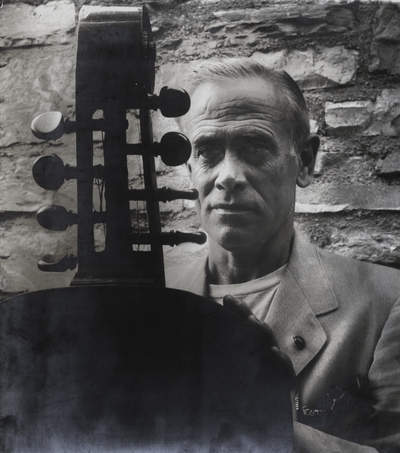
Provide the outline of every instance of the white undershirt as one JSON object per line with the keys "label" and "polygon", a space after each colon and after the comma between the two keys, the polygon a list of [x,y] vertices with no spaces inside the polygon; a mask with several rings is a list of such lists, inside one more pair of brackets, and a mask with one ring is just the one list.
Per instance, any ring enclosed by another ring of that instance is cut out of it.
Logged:
{"label": "white undershirt", "polygon": [[250,308],[255,316],[264,322],[270,306],[279,284],[288,264],[286,264],[272,273],[254,280],[238,284],[224,285],[219,285],[209,284],[209,297],[215,301],[222,305],[223,297],[228,294],[238,298],[246,303]]}

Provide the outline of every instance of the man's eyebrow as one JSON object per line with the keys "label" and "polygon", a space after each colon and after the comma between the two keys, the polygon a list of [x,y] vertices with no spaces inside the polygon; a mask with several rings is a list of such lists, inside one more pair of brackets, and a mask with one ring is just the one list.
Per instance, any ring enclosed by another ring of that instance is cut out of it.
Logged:
{"label": "man's eyebrow", "polygon": [[272,154],[277,155],[279,148],[279,143],[277,139],[274,135],[264,131],[262,133],[251,131],[247,131],[237,135],[237,142],[245,145],[243,146],[249,145],[252,143],[258,143],[265,146]]}
{"label": "man's eyebrow", "polygon": [[277,146],[277,142],[275,137],[272,134],[264,133],[263,134],[251,132],[246,132],[242,134],[238,134],[238,138],[241,138],[245,140],[252,140],[256,141],[265,142],[271,145]]}
{"label": "man's eyebrow", "polygon": [[206,144],[221,142],[221,139],[217,137],[213,134],[202,134],[200,135],[199,135],[192,140],[192,145],[194,146],[198,146]]}
{"label": "man's eyebrow", "polygon": [[239,137],[244,137],[248,138],[274,142],[277,140],[276,131],[271,128],[269,129],[263,127],[252,126],[250,127],[241,128],[235,131],[235,134]]}

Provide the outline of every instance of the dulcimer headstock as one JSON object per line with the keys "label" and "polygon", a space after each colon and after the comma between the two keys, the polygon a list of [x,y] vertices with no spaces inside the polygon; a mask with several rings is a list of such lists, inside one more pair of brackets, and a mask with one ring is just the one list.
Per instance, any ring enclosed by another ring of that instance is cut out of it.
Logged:
{"label": "dulcimer headstock", "polygon": [[[58,190],[65,180],[77,179],[77,213],[69,212],[61,206],[44,206],[37,213],[37,221],[47,229],[61,231],[76,223],[78,230],[78,256],[67,255],[57,262],[38,261],[39,269],[54,272],[79,268],[71,285],[102,284],[133,284],[165,286],[162,245],[173,245],[188,241],[202,243],[206,240],[205,233],[162,232],[158,203],[181,198],[197,199],[196,190],[181,191],[157,187],[154,157],[160,156],[165,164],[175,166],[186,162],[191,152],[190,142],[183,134],[172,132],[166,133],[158,143],[153,141],[150,111],[158,109],[166,118],[184,115],[190,109],[190,97],[183,89],[163,87],[158,95],[154,95],[155,63],[155,48],[150,24],[145,7],[83,7],[79,17],[77,58],[76,65],[76,121],[71,121],[58,112],[43,113],[32,121],[31,130],[38,139],[54,140],[66,133],[76,133],[76,167],[65,165],[58,155],[45,155],[37,159],[33,167],[34,180],[46,190]],[[141,156],[144,176],[144,189],[129,189],[127,159],[129,155]],[[148,220],[148,230],[144,232],[132,230],[131,201],[145,201]],[[140,143],[127,143],[127,111],[136,111],[140,123]],[[93,186],[95,177],[103,182],[106,208],[99,212],[93,210]],[[102,131],[104,165],[93,165],[94,131]],[[95,251],[94,228],[95,223],[103,223],[106,233],[104,251]],[[147,244],[147,250],[140,250],[136,245]],[[100,119],[94,114],[99,111],[103,112]]]}

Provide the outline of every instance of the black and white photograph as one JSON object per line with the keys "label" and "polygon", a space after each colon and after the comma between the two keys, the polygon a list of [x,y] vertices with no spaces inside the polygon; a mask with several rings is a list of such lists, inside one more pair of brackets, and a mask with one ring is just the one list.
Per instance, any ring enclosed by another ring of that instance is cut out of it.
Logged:
{"label": "black and white photograph", "polygon": [[0,2],[0,453],[400,453],[400,0],[4,0]]}

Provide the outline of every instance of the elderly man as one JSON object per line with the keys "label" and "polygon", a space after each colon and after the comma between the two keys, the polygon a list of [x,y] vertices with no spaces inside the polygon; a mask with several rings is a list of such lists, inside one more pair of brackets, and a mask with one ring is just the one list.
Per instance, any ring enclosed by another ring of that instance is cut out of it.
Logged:
{"label": "elderly man", "polygon": [[248,59],[234,59],[225,61],[204,63],[194,74],[189,86],[192,102],[190,113],[180,121],[182,128],[192,142],[193,150],[188,166],[191,180],[198,191],[197,212],[210,241],[207,259],[170,271],[168,277],[169,286],[193,292],[222,303],[257,325],[270,337],[270,343],[288,357],[296,374],[296,395],[293,402],[297,418],[294,422],[295,449],[301,452],[400,452],[400,279],[397,271],[333,255],[312,245],[294,229],[294,214],[296,185],[302,188],[311,184],[319,139],[310,133],[305,101],[296,83],[285,73],[274,71]]}

